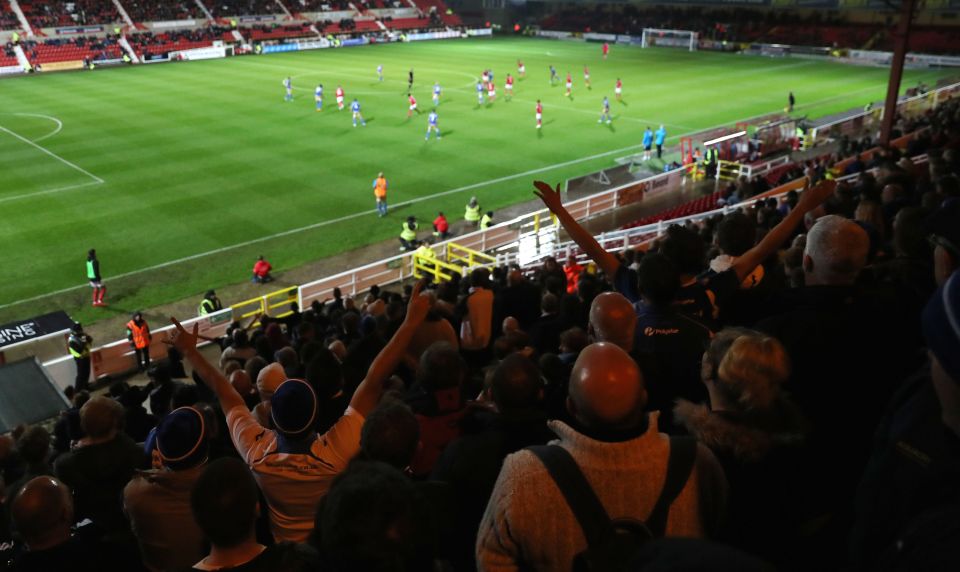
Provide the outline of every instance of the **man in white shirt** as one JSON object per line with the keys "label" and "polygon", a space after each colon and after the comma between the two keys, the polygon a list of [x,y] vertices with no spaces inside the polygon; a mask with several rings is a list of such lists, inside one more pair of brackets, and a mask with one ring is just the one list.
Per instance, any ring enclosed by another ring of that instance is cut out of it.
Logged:
{"label": "man in white shirt", "polygon": [[379,403],[384,383],[397,367],[415,330],[423,321],[432,304],[431,296],[420,296],[421,283],[414,288],[404,323],[373,362],[342,417],[323,435],[316,434],[317,398],[309,384],[302,380],[286,380],[278,387],[271,400],[271,419],[275,429],[268,429],[259,424],[242,399],[219,370],[208,362],[196,349],[197,331],[188,332],[174,319],[177,329],[169,343],[179,349],[217,396],[225,414],[232,441],[243,459],[251,469],[267,502],[271,529],[277,541],[305,542],[311,531],[317,503],[326,493],[332,481],[346,466],[359,449],[360,433],[366,416]]}

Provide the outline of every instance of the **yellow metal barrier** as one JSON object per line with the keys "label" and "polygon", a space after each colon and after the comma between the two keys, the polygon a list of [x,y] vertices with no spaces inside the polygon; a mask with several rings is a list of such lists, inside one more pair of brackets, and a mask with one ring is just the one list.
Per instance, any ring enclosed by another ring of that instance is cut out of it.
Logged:
{"label": "yellow metal barrier", "polygon": [[438,283],[451,280],[454,274],[461,275],[462,268],[455,265],[449,264],[434,257],[413,254],[413,276],[416,278],[421,278],[426,274],[432,275],[434,283]]}
{"label": "yellow metal barrier", "polygon": [[468,267],[491,265],[496,263],[496,258],[486,254],[457,244],[449,241],[446,245],[446,261],[449,263],[458,262]]}
{"label": "yellow metal barrier", "polygon": [[298,299],[298,286],[292,286],[281,290],[275,291],[268,294],[240,302],[231,306],[231,309],[235,320],[242,320],[259,314],[270,315],[271,310],[283,307],[288,308],[280,314],[273,317],[283,317],[290,314],[289,306],[291,302],[296,302]]}
{"label": "yellow metal barrier", "polygon": [[264,296],[264,304],[267,315],[272,315],[271,311],[278,308],[284,308],[283,312],[273,317],[285,317],[293,312],[289,309],[290,303],[298,301],[298,286],[293,286],[288,288],[270,293]]}
{"label": "yellow metal barrier", "polygon": [[725,160],[720,160],[718,165],[717,174],[717,180],[736,180],[740,173],[741,166],[739,163]]}
{"label": "yellow metal barrier", "polygon": [[258,297],[234,304],[230,307],[235,320],[242,320],[265,312],[265,308],[264,297]]}

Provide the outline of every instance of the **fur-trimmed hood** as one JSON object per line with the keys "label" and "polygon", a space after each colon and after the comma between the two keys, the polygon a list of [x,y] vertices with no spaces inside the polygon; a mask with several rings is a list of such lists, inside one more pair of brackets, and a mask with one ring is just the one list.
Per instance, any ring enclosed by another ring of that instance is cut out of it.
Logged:
{"label": "fur-trimmed hood", "polygon": [[742,414],[729,412],[713,412],[706,404],[697,404],[680,399],[674,407],[674,418],[676,423],[683,426],[700,442],[715,452],[725,452],[742,461],[756,461],[762,458],[773,449],[784,446],[795,446],[802,442],[806,432],[805,423],[796,407],[786,400],[782,400],[775,405],[775,413],[768,416],[762,421]]}

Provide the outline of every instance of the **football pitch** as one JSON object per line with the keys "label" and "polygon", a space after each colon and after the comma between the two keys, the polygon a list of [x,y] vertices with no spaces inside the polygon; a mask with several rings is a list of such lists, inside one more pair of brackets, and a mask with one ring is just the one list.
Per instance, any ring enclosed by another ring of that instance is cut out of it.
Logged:
{"label": "football pitch", "polygon": [[[0,323],[60,308],[87,322],[107,316],[89,306],[84,266],[87,249],[96,247],[112,303],[145,308],[197,295],[209,288],[246,281],[256,256],[263,253],[279,272],[359,246],[397,237],[406,215],[417,215],[424,232],[439,209],[458,221],[470,196],[476,195],[485,211],[531,199],[531,179],[557,181],[597,170],[637,151],[645,126],[666,125],[669,148],[683,135],[783,109],[790,89],[797,95],[797,115],[821,116],[883,99],[889,70],[801,59],[776,59],[726,54],[615,46],[605,62],[597,44],[515,38],[424,42],[101,70],[91,73],[40,74],[0,81],[0,233],[6,276],[0,283]],[[380,170],[388,177],[391,213],[383,220],[376,215],[371,183]],[[434,81],[443,88],[438,114],[443,140],[424,140]],[[349,110],[337,111],[333,93],[340,84],[348,102],[357,97],[368,125],[353,127]],[[494,70],[497,101],[478,106],[475,83],[485,68]],[[934,84],[947,71],[908,70],[903,85]],[[415,72],[413,92],[423,113],[407,118],[407,71]],[[597,123],[605,94],[612,101],[612,124]],[[506,100],[502,82],[508,72],[516,78],[513,100]],[[318,82],[324,85],[324,110],[316,113],[313,92]],[[538,98],[544,103],[543,129],[535,129],[534,107]],[[295,100],[285,103],[282,79],[292,76]],[[613,99],[616,78],[623,78],[623,102]],[[571,72],[574,93],[567,99],[563,80]],[[551,86],[548,68],[554,64],[562,80]],[[584,86],[583,66],[590,67],[592,90]],[[517,59],[526,63],[526,78],[517,77]],[[384,65],[384,82],[377,81],[377,65]]]}

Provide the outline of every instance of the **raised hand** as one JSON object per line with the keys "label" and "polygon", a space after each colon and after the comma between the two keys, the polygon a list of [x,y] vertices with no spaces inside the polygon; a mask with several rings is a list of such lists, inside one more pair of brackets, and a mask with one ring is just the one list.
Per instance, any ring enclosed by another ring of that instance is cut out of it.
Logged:
{"label": "raised hand", "polygon": [[199,327],[199,323],[194,323],[192,332],[188,332],[176,318],[171,317],[171,322],[177,327],[173,332],[163,343],[174,347],[183,354],[186,355],[187,352],[195,350],[199,336],[198,331]]}
{"label": "raised hand", "polygon": [[547,208],[552,212],[556,213],[563,210],[562,202],[560,194],[560,186],[559,182],[554,190],[547,182],[537,180],[533,182],[536,189],[533,193],[539,197]]}
{"label": "raised hand", "polygon": [[421,280],[414,285],[408,305],[407,312],[405,320],[418,324],[422,322],[432,307],[434,300],[432,296],[426,294],[422,295],[422,291],[426,281]]}
{"label": "raised hand", "polygon": [[836,181],[827,179],[823,179],[815,185],[802,192],[799,197],[798,206],[804,213],[814,209],[825,201],[835,192],[837,185]]}

